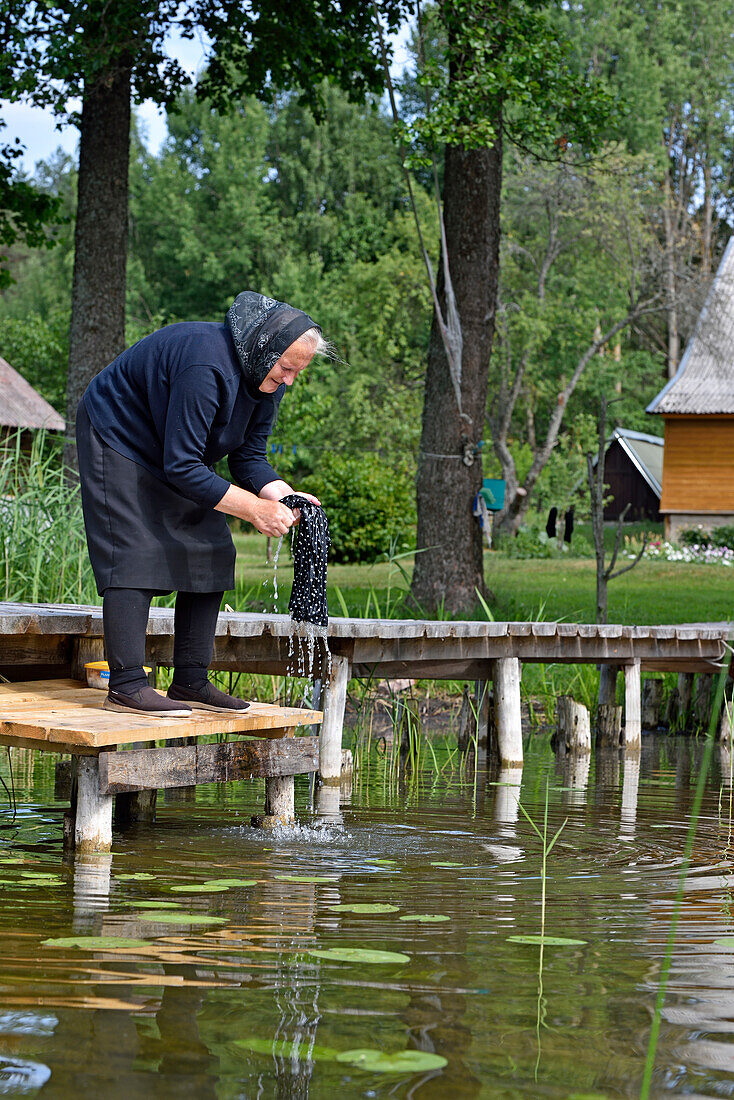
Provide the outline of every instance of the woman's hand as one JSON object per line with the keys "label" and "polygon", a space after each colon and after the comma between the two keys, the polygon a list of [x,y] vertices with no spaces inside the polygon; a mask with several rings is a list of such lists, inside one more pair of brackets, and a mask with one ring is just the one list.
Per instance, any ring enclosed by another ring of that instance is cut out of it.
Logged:
{"label": "woman's hand", "polygon": [[297,514],[279,501],[258,496],[231,484],[224,496],[215,507],[215,510],[230,514],[252,523],[258,531],[269,537],[279,537],[286,534],[297,520]]}
{"label": "woman's hand", "polygon": [[321,503],[319,499],[315,496],[309,493],[301,491],[295,490],[294,492],[315,504],[320,507]]}
{"label": "woman's hand", "polygon": [[297,522],[298,514],[279,501],[274,501],[258,498],[249,518],[251,523],[263,534],[269,537],[281,537]]}

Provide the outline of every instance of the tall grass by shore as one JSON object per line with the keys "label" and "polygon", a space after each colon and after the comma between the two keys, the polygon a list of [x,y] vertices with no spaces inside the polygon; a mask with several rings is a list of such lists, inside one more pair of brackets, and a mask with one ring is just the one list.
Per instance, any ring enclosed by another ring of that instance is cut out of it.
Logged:
{"label": "tall grass by shore", "polygon": [[28,452],[22,449],[22,436],[20,432],[5,440],[0,450],[0,582],[3,599],[18,602],[71,603],[99,603],[87,553],[79,488],[63,472],[60,442],[42,433],[34,434]]}

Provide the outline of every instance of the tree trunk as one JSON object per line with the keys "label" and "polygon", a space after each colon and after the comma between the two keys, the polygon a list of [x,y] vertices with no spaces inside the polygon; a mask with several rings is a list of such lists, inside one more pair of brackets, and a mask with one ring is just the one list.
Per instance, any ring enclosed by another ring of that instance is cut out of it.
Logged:
{"label": "tree trunk", "polygon": [[704,190],[703,213],[701,258],[701,270],[703,276],[710,276],[712,268],[712,231],[713,215],[711,158],[707,147],[703,154],[703,174]]}
{"label": "tree trunk", "polygon": [[[482,438],[485,421],[489,363],[494,326],[498,282],[502,153],[500,138],[491,148],[469,150],[449,145],[445,156],[444,211],[450,271],[463,333],[462,382],[463,411],[470,420],[462,419],[456,406],[446,356],[435,315],[429,344],[417,486],[418,525],[416,562],[412,587],[414,598],[429,612],[441,604],[454,613],[469,609],[476,601],[476,589],[484,591],[482,533],[472,513],[472,501],[482,483],[482,466],[479,454],[470,467],[460,459],[466,442],[474,448]],[[444,304],[443,278],[439,279],[439,301]]]}
{"label": "tree trunk", "polygon": [[663,206],[663,218],[665,242],[665,274],[667,337],[667,373],[669,380],[674,377],[678,368],[680,353],[680,340],[678,328],[678,315],[676,265],[676,236],[674,224],[675,218],[673,207],[674,200],[670,180],[670,153],[667,149],[667,159],[665,171]]}
{"label": "tree trunk", "polygon": [[131,66],[118,60],[112,68],[101,72],[89,81],[84,93],[81,118],[78,187],[66,410],[67,438],[64,455],[66,464],[76,470],[77,464],[74,431],[77,405],[90,380],[124,349],[128,205],[128,179],[131,102]]}

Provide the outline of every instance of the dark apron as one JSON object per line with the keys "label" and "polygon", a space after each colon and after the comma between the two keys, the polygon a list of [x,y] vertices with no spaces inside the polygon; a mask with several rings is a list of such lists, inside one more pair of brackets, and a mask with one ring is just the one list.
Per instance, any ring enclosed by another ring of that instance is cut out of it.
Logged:
{"label": "dark apron", "polygon": [[160,591],[214,592],[232,589],[234,585],[235,550],[225,515],[187,499],[171,486],[107,445],[94,428],[82,400],[77,411],[77,445],[83,510],[89,554],[99,594],[109,587],[142,588]]}

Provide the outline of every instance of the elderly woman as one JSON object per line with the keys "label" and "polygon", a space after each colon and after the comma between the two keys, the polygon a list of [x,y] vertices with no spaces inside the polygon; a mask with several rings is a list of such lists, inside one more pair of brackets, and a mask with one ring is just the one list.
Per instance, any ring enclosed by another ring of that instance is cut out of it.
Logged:
{"label": "elderly woman", "polygon": [[[237,296],[223,323],[180,323],[163,328],[130,347],[93,379],[80,402],[77,418],[78,457],[87,542],[98,591],[103,597],[104,637],[111,678],[105,709],[169,718],[189,716],[192,707],[227,712],[245,709],[248,704],[217,689],[207,678],[223,591],[234,587],[235,552],[225,513],[250,522],[263,534],[281,537],[299,517],[280,500],[295,491],[279,477],[266,459],[266,446],[282,396],[315,355],[327,349],[318,326],[305,312],[250,291]],[[176,591],[173,681],[165,699],[148,685],[144,671],[146,626],[152,597]],[[215,472],[212,466],[226,455],[234,485]]]}

